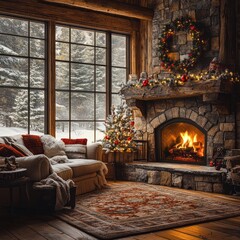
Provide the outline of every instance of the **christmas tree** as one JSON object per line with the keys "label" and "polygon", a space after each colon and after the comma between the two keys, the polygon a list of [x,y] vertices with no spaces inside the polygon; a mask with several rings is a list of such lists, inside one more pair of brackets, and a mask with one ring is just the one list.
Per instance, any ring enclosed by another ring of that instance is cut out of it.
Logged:
{"label": "christmas tree", "polygon": [[105,122],[105,131],[103,131],[105,135],[104,139],[102,140],[103,146],[103,148],[107,149],[109,151],[118,151],[122,152],[124,151],[129,152],[134,151],[135,147],[136,147],[135,143],[133,139],[135,134],[134,123],[134,121],[131,109],[127,107],[126,103],[125,105],[121,105],[116,107],[112,107],[111,111],[112,113],[107,118]]}

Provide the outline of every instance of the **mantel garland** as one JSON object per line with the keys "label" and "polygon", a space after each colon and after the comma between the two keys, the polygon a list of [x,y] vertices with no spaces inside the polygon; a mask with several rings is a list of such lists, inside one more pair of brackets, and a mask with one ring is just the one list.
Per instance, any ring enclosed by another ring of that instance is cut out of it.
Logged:
{"label": "mantel garland", "polygon": [[[159,39],[159,57],[162,62],[161,65],[164,68],[170,71],[177,72],[186,72],[195,65],[198,60],[202,54],[203,50],[207,43],[207,42],[203,37],[203,32],[199,30],[201,29],[198,23],[194,21],[189,17],[181,17],[183,18],[178,18],[171,23],[166,25],[165,26],[161,35]],[[192,45],[193,45],[191,50],[188,54],[188,58],[181,61],[179,60],[174,60],[170,58],[168,54],[171,41],[173,37],[177,31],[187,31],[190,35],[192,39]]]}

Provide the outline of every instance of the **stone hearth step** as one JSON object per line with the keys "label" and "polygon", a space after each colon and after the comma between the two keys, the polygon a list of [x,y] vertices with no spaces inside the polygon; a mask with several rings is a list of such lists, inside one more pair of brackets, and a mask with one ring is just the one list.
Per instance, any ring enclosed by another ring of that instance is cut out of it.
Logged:
{"label": "stone hearth step", "polygon": [[146,182],[150,184],[155,184],[186,189],[208,192],[221,193],[228,193],[231,187],[226,182],[226,177],[227,173],[226,169],[216,170],[212,167],[184,164],[163,163],[157,162],[132,162],[130,163],[126,163],[121,166],[121,178],[122,180],[135,181]]}

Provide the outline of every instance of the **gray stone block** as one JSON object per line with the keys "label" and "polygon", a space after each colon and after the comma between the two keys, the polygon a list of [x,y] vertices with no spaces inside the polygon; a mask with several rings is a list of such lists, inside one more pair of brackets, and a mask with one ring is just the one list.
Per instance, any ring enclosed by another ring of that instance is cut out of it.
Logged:
{"label": "gray stone block", "polygon": [[189,174],[184,174],[183,177],[183,186],[181,186],[185,189],[194,190],[196,189],[196,185],[194,180],[194,176]]}
{"label": "gray stone block", "polygon": [[194,111],[192,111],[190,117],[190,118],[192,121],[196,121],[198,116],[198,114]]}
{"label": "gray stone block", "polygon": [[180,108],[180,116],[181,118],[185,118],[186,116],[186,109],[184,108]]}
{"label": "gray stone block", "polygon": [[172,113],[172,109],[168,109],[165,113],[166,119],[169,120],[173,118]]}
{"label": "gray stone block", "polygon": [[223,131],[234,131],[235,129],[235,123],[220,123],[220,130]]}
{"label": "gray stone block", "polygon": [[148,178],[148,183],[151,184],[160,184],[160,172],[158,171],[149,171],[147,172]]}
{"label": "gray stone block", "polygon": [[212,183],[202,182],[196,182],[196,190],[199,191],[209,192],[213,192],[213,185]]}
{"label": "gray stone block", "polygon": [[179,107],[176,107],[172,108],[172,117],[175,118],[179,118]]}
{"label": "gray stone block", "polygon": [[171,186],[172,182],[171,175],[171,173],[166,171],[161,171],[160,174],[160,185],[169,186]]}
{"label": "gray stone block", "polygon": [[176,173],[172,174],[172,186],[180,188],[182,188],[182,186],[183,176],[179,174],[174,174]]}
{"label": "gray stone block", "polygon": [[159,115],[158,119],[159,118],[160,125],[161,124],[166,121],[166,117],[164,113],[160,115]]}
{"label": "gray stone block", "polygon": [[203,105],[205,106],[200,106],[199,109],[199,113],[200,115],[204,115],[206,113],[211,111],[211,106],[209,105]]}
{"label": "gray stone block", "polygon": [[199,176],[195,176],[194,179],[196,182],[208,182],[215,183],[219,183],[221,182],[221,178],[217,176],[203,176],[197,175]]}
{"label": "gray stone block", "polygon": [[220,126],[216,125],[214,126],[208,131],[208,135],[211,136],[215,136],[215,134],[219,131],[219,127]]}
{"label": "gray stone block", "polygon": [[224,191],[223,184],[221,183],[213,183],[213,192],[216,193],[224,193]]}
{"label": "gray stone block", "polygon": [[213,139],[213,143],[218,144],[223,144],[224,140],[223,139],[223,132],[217,132]]}
{"label": "gray stone block", "polygon": [[155,128],[158,127],[160,124],[159,118],[157,117],[155,117],[150,123],[154,129]]}
{"label": "gray stone block", "polygon": [[147,176],[147,170],[143,169],[136,169],[136,181],[143,182],[147,182],[147,178],[148,174]]}

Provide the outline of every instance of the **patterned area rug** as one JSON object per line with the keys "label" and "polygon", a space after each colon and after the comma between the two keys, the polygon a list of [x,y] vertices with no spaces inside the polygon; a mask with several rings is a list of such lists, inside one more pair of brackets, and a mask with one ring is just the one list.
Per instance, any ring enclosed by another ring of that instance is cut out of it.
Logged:
{"label": "patterned area rug", "polygon": [[115,183],[111,183],[108,188],[92,193],[87,194],[77,197],[77,204],[75,210],[65,209],[57,214],[58,217],[83,231],[100,239],[114,239],[127,236],[155,231],[180,226],[225,218],[240,215],[240,204],[236,201],[230,201],[227,196],[222,198],[200,192],[171,188],[162,186],[131,182],[119,182]]}

